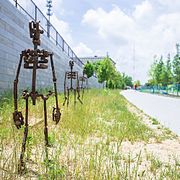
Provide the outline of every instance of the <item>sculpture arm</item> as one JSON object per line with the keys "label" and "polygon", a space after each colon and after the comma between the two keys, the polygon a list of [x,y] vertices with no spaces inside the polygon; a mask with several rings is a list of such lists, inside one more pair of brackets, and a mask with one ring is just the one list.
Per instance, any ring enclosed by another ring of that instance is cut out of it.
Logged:
{"label": "sculpture arm", "polygon": [[58,103],[58,101],[57,88],[56,81],[57,81],[55,73],[54,64],[53,59],[53,55],[51,52],[50,57],[51,64],[53,79],[54,87],[55,97],[56,107],[53,108],[53,121],[57,122],[55,123],[57,124],[60,120],[61,115],[60,110]]}
{"label": "sculpture arm", "polygon": [[22,115],[22,112],[20,111],[18,111],[18,83],[20,71],[23,57],[22,53],[20,56],[20,60],[18,66],[17,72],[16,73],[16,77],[14,81],[14,108],[13,119],[15,124],[18,129],[22,127],[20,126],[24,124],[24,119]]}

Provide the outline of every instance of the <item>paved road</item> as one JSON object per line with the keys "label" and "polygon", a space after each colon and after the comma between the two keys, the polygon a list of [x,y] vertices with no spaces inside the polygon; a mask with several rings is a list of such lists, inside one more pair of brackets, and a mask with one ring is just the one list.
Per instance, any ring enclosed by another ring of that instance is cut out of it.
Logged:
{"label": "paved road", "polygon": [[126,90],[121,92],[121,94],[129,101],[147,114],[154,118],[155,118],[162,124],[166,127],[167,127],[177,134],[180,135],[180,99],[176,98],[168,97],[157,95],[150,94],[144,93],[139,92],[134,90]]}

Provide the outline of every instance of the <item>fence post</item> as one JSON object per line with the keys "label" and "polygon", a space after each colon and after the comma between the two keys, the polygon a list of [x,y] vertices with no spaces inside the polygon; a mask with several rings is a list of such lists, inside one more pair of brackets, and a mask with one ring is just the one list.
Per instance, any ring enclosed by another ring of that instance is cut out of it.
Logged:
{"label": "fence post", "polygon": [[74,62],[73,56],[74,54],[72,50],[72,59]]}
{"label": "fence post", "polygon": [[49,33],[50,29],[50,26],[48,18],[47,21],[47,36],[49,39],[50,35],[50,31]]}
{"label": "fence post", "polygon": [[15,0],[15,6],[17,9],[17,3],[18,5],[17,1],[18,0]]}
{"label": "fence post", "polygon": [[177,82],[177,96],[178,96],[179,84]]}
{"label": "fence post", "polygon": [[70,49],[68,44],[68,57],[69,55],[69,49]]}
{"label": "fence post", "polygon": [[62,49],[64,52],[64,39],[62,39]]}
{"label": "fence post", "polygon": [[58,32],[56,30],[56,45],[58,45]]}

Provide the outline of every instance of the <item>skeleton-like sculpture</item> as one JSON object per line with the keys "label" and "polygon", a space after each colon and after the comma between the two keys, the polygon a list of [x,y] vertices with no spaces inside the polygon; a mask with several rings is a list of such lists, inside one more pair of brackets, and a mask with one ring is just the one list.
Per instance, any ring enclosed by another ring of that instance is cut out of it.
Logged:
{"label": "skeleton-like sculpture", "polygon": [[82,94],[82,100],[83,98],[85,89],[89,88],[88,87],[88,80],[87,76],[84,71],[83,69],[83,75],[79,77],[79,81],[80,87]]}
{"label": "skeleton-like sculpture", "polygon": [[64,87],[64,99],[65,97],[63,105],[63,107],[66,103],[67,101],[67,106],[69,105],[70,93],[71,92],[73,91],[74,93],[74,104],[76,104],[76,92],[77,94],[77,98],[81,104],[83,104],[80,98],[80,89],[79,84],[78,73],[77,71],[73,71],[74,61],[69,61],[70,71],[65,72]]}
{"label": "skeleton-like sculpture", "polygon": [[[32,41],[34,45],[34,50],[30,49],[22,51],[20,55],[20,60],[19,62],[15,80],[14,81],[14,111],[13,116],[14,122],[17,128],[19,129],[23,124],[24,126],[24,118],[21,111],[18,110],[18,100],[17,102],[18,94],[18,83],[20,71],[22,63],[23,61],[24,63],[24,68],[27,69],[32,69],[32,88],[31,92],[24,90],[22,95],[23,99],[25,99],[26,102],[25,121],[24,135],[22,145],[22,150],[20,156],[19,171],[20,173],[24,170],[25,166],[23,158],[24,158],[25,150],[26,146],[26,142],[28,134],[28,101],[30,97],[33,105],[36,105],[36,102],[37,98],[41,98],[44,102],[44,129],[45,141],[45,145],[48,146],[48,136],[47,115],[47,111],[46,102],[50,95],[56,94],[55,95],[56,106],[53,109],[52,114],[52,118],[56,123],[56,125],[59,121],[61,116],[60,109],[58,105],[58,99],[57,92],[56,79],[54,66],[53,57],[53,53],[45,50],[41,50],[37,48],[40,44],[40,34],[43,34],[43,32],[39,27],[39,22],[33,22],[33,21],[29,23],[30,38],[32,38]],[[50,57],[54,87],[54,92],[48,91],[50,92],[46,95],[40,94],[36,91],[36,74],[38,69],[47,69],[48,67],[48,63]]]}

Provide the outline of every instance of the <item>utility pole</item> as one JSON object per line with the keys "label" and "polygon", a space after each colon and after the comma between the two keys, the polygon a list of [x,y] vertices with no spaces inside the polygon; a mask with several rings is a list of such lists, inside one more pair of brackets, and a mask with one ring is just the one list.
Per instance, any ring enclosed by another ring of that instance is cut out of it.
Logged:
{"label": "utility pole", "polygon": [[47,4],[46,5],[47,9],[47,13],[46,13],[48,17],[47,26],[47,36],[50,37],[50,29],[51,23],[50,22],[50,18],[52,15],[53,14],[51,9],[52,7],[52,0],[47,0]]}
{"label": "utility pole", "polygon": [[170,53],[168,53],[167,58],[170,62],[171,57]]}
{"label": "utility pole", "polygon": [[136,62],[135,55],[135,42],[133,45],[133,78],[135,81],[135,76],[136,70],[135,67],[136,69],[135,64],[135,60]]}
{"label": "utility pole", "polygon": [[106,57],[109,58],[109,54],[108,51]]}
{"label": "utility pole", "polygon": [[177,53],[177,55],[180,56],[180,44],[178,42],[176,45]]}

